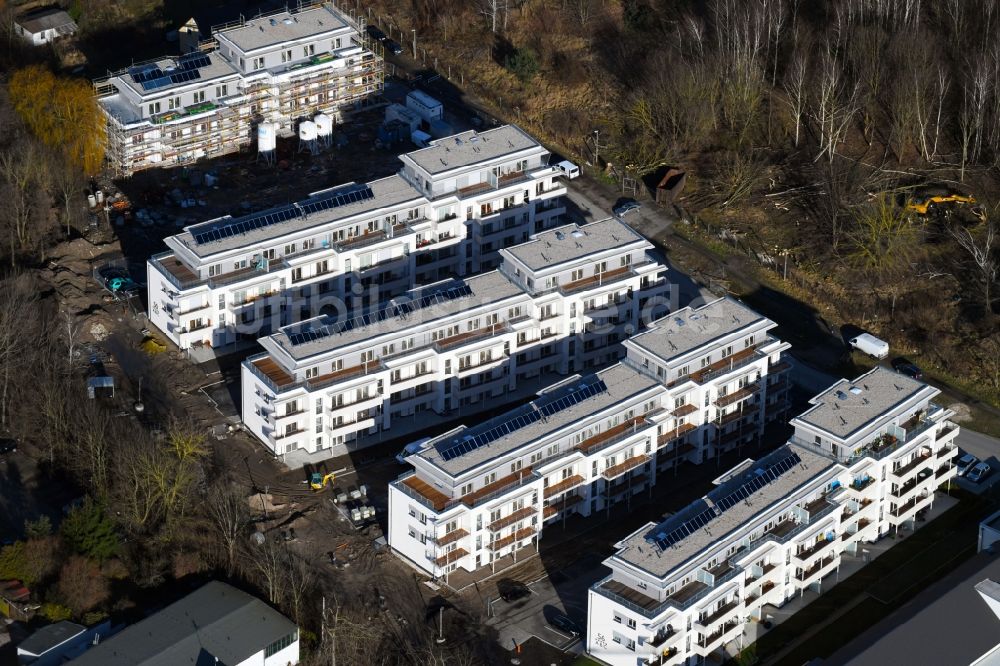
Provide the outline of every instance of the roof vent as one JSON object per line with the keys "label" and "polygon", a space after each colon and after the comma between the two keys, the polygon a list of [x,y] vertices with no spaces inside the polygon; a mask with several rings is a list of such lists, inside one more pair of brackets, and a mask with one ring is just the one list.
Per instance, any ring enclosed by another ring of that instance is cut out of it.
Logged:
{"label": "roof vent", "polygon": [[855,395],[859,395],[862,393],[862,389],[856,386],[852,386],[849,390],[851,394]]}
{"label": "roof vent", "polygon": [[556,231],[555,233],[555,237],[559,240],[564,240],[565,236],[564,235],[561,231]]}
{"label": "roof vent", "polygon": [[578,238],[584,237],[586,234],[582,231],[578,229],[572,232],[572,236]]}
{"label": "roof vent", "polygon": [[275,26],[277,25],[277,21],[275,19],[271,18],[269,22],[270,22],[270,25]]}
{"label": "roof vent", "polygon": [[836,390],[836,397],[840,400],[845,400],[847,399],[847,395],[844,391],[840,390]]}
{"label": "roof vent", "polygon": [[294,21],[290,18],[285,18],[282,22],[286,25],[291,25],[293,22]]}

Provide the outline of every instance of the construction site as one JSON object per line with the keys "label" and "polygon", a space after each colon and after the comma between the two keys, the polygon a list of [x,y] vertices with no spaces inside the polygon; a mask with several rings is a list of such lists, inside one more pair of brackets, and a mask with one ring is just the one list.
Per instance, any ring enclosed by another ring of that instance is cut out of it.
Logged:
{"label": "construction site", "polygon": [[[189,53],[137,63],[94,81],[95,94],[107,118],[107,158],[115,177],[128,177],[145,168],[177,166],[245,149],[257,140],[262,154],[273,153],[275,136],[292,136],[301,124],[329,138],[333,125],[343,123],[347,117],[375,102],[383,88],[384,69],[383,46],[365,33],[364,19],[336,9],[328,2],[300,2],[297,8],[246,18],[213,27],[210,36]],[[243,56],[242,47],[257,53],[266,48],[265,55]]]}

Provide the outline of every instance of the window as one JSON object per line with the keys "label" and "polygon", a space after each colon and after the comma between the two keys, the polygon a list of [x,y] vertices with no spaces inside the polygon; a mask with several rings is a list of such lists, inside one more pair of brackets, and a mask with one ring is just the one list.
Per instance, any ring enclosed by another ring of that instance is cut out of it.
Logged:
{"label": "window", "polygon": [[292,59],[292,51],[293,50],[290,49],[282,51],[281,58],[282,63],[290,62]]}
{"label": "window", "polygon": [[194,103],[200,103],[205,101],[205,91],[201,90],[194,93]]}
{"label": "window", "polygon": [[484,485],[488,485],[496,481],[496,472],[492,472],[484,477]]}
{"label": "window", "polygon": [[473,490],[473,483],[467,483],[461,487],[460,491],[460,495],[463,496],[470,494]]}
{"label": "window", "polygon": [[[318,375],[318,367],[314,367],[312,368],[307,368],[305,373],[306,379],[310,379]],[[320,413],[321,407],[321,401],[318,401],[317,409],[317,413]]]}
{"label": "window", "polygon": [[253,60],[253,68],[255,71],[264,69],[265,65],[265,57],[255,57]]}
{"label": "window", "polygon": [[617,613],[613,613],[613,619],[615,623],[621,624],[623,619],[622,616]]}
{"label": "window", "polygon": [[341,38],[335,38],[332,43],[333,49],[337,49],[341,48],[342,41]]}
{"label": "window", "polygon": [[225,98],[228,94],[228,84],[223,84],[216,87],[216,98]]}
{"label": "window", "polygon": [[323,401],[322,398],[320,398],[315,400],[315,413],[318,414],[322,414]]}
{"label": "window", "polygon": [[168,99],[168,109],[171,110],[179,109],[181,105],[180,102],[180,97],[176,97]]}
{"label": "window", "polygon": [[628,619],[627,620],[627,626],[632,629],[636,629],[636,622],[634,619],[630,618]]}
{"label": "window", "polygon": [[290,646],[298,640],[297,631],[296,631],[281,638],[267,646],[265,650],[265,659],[273,656],[286,647]]}
{"label": "window", "polygon": [[161,108],[160,106],[160,102],[155,102],[148,105],[149,115],[159,114]]}
{"label": "window", "polygon": [[315,54],[315,44],[310,44],[303,47],[303,53],[306,58]]}

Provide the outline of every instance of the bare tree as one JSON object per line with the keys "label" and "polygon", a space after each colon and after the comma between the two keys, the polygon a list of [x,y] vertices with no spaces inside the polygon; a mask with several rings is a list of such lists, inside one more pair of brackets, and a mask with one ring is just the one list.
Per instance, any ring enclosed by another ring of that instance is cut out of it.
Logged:
{"label": "bare tree", "polygon": [[2,367],[2,387],[0,387],[0,427],[6,428],[8,424],[8,409],[12,377],[25,359],[25,354],[32,344],[26,325],[36,322],[40,316],[37,306],[37,290],[28,277],[22,275],[5,279],[0,282],[0,356],[0,367]]}
{"label": "bare tree", "polygon": [[992,313],[992,287],[997,281],[1000,270],[1000,262],[996,254],[998,242],[996,224],[992,219],[988,219],[983,228],[976,235],[967,227],[959,226],[952,229],[951,233],[961,248],[965,250],[981,284],[983,300],[987,316]]}
{"label": "bare tree", "polygon": [[815,159],[817,161],[825,155],[832,163],[836,154],[836,148],[842,141],[858,108],[859,84],[850,85],[844,78],[844,69],[832,45],[827,43],[821,56],[817,79],[817,95],[814,101],[813,116],[818,126],[820,150]]}
{"label": "bare tree", "polygon": [[245,543],[250,517],[246,489],[224,482],[215,485],[209,493],[206,508],[215,528],[220,548],[224,555],[224,566],[228,576],[232,576],[235,571],[240,544]]}
{"label": "bare tree", "polygon": [[796,52],[786,73],[784,82],[785,100],[791,113],[794,125],[794,140],[793,144],[796,148],[799,146],[802,121],[806,108],[807,98],[808,55],[805,49]]}

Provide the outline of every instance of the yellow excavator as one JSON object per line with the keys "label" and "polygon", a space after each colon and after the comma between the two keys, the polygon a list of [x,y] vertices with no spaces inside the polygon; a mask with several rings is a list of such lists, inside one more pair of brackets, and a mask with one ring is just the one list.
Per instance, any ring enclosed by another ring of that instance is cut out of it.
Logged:
{"label": "yellow excavator", "polygon": [[906,209],[921,215],[926,215],[933,206],[946,203],[954,203],[970,205],[976,204],[976,199],[971,195],[965,195],[941,189],[929,190],[917,194],[906,202]]}
{"label": "yellow excavator", "polygon": [[310,486],[312,490],[317,491],[323,490],[326,486],[335,480],[335,474],[331,472],[324,475],[322,472],[313,472],[310,477]]}

